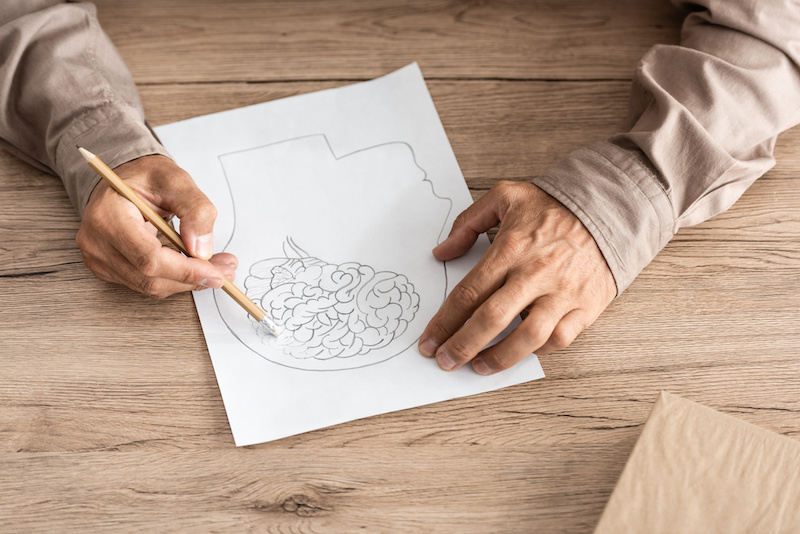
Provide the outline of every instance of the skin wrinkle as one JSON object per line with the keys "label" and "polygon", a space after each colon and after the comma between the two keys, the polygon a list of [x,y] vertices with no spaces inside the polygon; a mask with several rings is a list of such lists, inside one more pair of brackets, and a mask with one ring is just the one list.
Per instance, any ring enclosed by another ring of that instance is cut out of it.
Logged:
{"label": "skin wrinkle", "polygon": [[[86,264],[100,279],[121,284],[156,298],[163,298],[177,292],[195,289],[202,285],[220,287],[224,278],[233,279],[236,262],[235,256],[223,253],[212,256],[210,264],[201,260],[184,256],[171,248],[162,246],[152,225],[144,221],[136,208],[103,182],[93,192],[76,239]],[[184,215],[183,220],[188,223],[190,219],[185,213],[183,203],[191,205],[208,199],[196,187],[192,179],[169,158],[154,156],[136,159],[118,168],[116,173],[137,191],[160,191],[159,185],[168,181],[172,186],[172,193],[179,192],[178,199],[173,198],[176,215]]]}
{"label": "skin wrinkle", "polygon": [[[548,176],[542,175],[535,180],[537,184],[541,183],[548,186],[547,193],[566,206],[570,211],[576,215],[590,232],[601,251],[615,281],[615,286],[617,289],[617,296],[622,293],[624,289],[617,273],[624,272],[624,266],[620,255],[613,243],[606,234],[609,229],[604,230],[589,214],[573,201],[573,199],[562,192]],[[599,241],[597,238],[598,234],[600,237]]]}
{"label": "skin wrinkle", "polygon": [[[477,229],[483,231],[504,212],[496,238],[477,267],[455,287],[442,308],[430,322],[420,341],[420,350],[427,349],[427,343],[441,332],[447,336],[434,352],[441,369],[455,370],[472,360],[473,369],[482,374],[491,374],[513,365],[532,351],[543,348],[549,351],[549,338],[562,320],[572,321],[576,315],[569,315],[576,308],[575,301],[591,295],[604,295],[593,303],[592,322],[614,297],[614,280],[604,258],[588,230],[565,206],[532,184],[521,182],[500,182],[463,213],[448,238],[455,246],[445,242],[434,250],[447,251],[436,256],[445,262],[464,253],[473,243],[463,240],[465,233],[474,233],[474,222],[482,221]],[[508,325],[500,320],[509,309],[516,313],[528,307],[528,316],[504,339],[492,347],[480,350]],[[472,287],[476,297],[459,298],[459,287]],[[592,283],[602,287],[602,292],[586,291]],[[524,293],[512,290],[518,284],[526,288]],[[576,247],[582,251],[577,256],[571,253]],[[504,255],[508,261],[498,261],[498,255]],[[572,331],[575,327],[565,327],[561,331]]]}

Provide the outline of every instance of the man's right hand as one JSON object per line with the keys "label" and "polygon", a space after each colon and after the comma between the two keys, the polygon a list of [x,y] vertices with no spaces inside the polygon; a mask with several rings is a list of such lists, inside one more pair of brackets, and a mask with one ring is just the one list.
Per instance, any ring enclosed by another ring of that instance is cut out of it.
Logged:
{"label": "man's right hand", "polygon": [[180,218],[182,239],[192,258],[160,243],[155,227],[147,222],[135,206],[117,193],[103,181],[99,182],[90,196],[76,239],[86,265],[100,280],[120,284],[155,298],[163,298],[179,292],[209,288],[221,288],[225,278],[232,280],[239,261],[233,254],[223,253],[213,255],[212,231],[217,210],[184,170],[167,157],[152,155],[135,159],[116,168],[115,172],[163,217],[174,215]]}

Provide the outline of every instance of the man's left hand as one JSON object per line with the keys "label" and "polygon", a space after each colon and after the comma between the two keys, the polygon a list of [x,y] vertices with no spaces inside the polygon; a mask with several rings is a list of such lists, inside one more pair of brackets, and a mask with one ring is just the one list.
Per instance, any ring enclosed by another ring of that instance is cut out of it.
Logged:
{"label": "man's left hand", "polygon": [[[441,369],[454,370],[471,361],[473,369],[480,374],[488,375],[510,367],[533,352],[541,356],[566,347],[599,316],[617,294],[613,276],[592,236],[575,215],[555,199],[533,184],[520,182],[500,182],[456,219],[448,238],[432,251],[437,259],[447,261],[467,253],[480,234],[500,223],[498,233],[485,255],[460,283],[456,285],[440,310],[431,320],[420,339],[419,350],[423,355],[436,358]],[[482,349],[506,328],[525,309],[528,315],[506,338],[490,348]]]}

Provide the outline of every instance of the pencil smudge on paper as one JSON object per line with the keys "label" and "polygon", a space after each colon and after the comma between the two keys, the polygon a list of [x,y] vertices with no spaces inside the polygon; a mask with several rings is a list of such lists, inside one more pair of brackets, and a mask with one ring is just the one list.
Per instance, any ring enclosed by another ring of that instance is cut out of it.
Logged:
{"label": "pencil smudge on paper", "polygon": [[293,242],[291,238],[287,238],[283,248],[285,257],[266,259],[254,264],[244,283],[247,295],[263,308],[276,321],[286,329],[278,338],[271,336],[259,322],[251,321],[263,343],[282,350],[288,356],[298,359],[313,359],[324,360],[362,355],[387,346],[397,337],[403,334],[418,311],[420,298],[413,285],[404,275],[389,271],[377,271],[372,267],[355,262],[348,262],[337,265],[310,256]]}

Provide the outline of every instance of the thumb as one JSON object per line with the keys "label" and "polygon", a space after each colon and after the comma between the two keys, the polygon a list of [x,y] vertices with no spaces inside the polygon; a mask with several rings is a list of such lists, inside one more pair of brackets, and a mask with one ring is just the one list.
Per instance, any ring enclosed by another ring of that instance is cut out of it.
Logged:
{"label": "thumb", "polygon": [[497,225],[500,221],[499,211],[500,205],[499,200],[492,189],[457,217],[448,237],[433,250],[434,257],[442,261],[447,261],[465,254],[477,240],[478,236]]}
{"label": "thumb", "polygon": [[183,198],[172,211],[180,218],[181,237],[190,255],[194,257],[207,260],[213,256],[213,227],[217,214],[216,208],[203,193],[196,189],[197,195]]}
{"label": "thumb", "polygon": [[190,255],[196,258],[208,260],[213,254],[213,228],[217,215],[217,210],[208,198],[197,186],[189,175],[181,169],[177,169],[181,172],[174,173],[166,183],[167,187],[161,190],[162,206],[175,215],[180,219],[180,229],[181,237]]}

